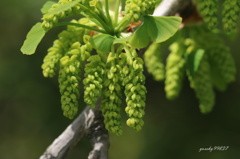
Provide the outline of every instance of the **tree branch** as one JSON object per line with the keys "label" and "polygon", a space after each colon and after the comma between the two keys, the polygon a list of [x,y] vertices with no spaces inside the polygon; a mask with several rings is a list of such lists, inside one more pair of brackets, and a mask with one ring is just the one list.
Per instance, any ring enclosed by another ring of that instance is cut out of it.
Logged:
{"label": "tree branch", "polygon": [[[109,136],[107,131],[104,126],[103,117],[98,104],[98,105],[95,109],[91,109],[87,106],[80,115],[65,129],[59,137],[55,139],[53,143],[48,147],[44,153],[39,159],[64,159],[68,153],[83,136],[89,137],[93,146],[93,150],[89,153],[88,159],[107,159],[108,157],[109,140]],[[192,0],[163,0],[162,2],[155,11],[153,15],[158,16],[172,16],[176,14],[181,12],[191,4]]]}
{"label": "tree branch", "polygon": [[90,137],[92,142],[94,143],[94,148],[89,155],[89,159],[102,159],[107,159],[107,155],[108,155],[107,151],[109,146],[108,133],[104,126],[103,119],[99,106],[94,109],[87,107],[84,110],[63,132],[59,137],[55,139],[53,143],[51,144],[40,158],[41,159],[61,159],[65,158],[67,154],[75,145],[82,137],[86,135]]}
{"label": "tree branch", "polygon": [[192,4],[192,0],[163,0],[160,4],[155,10],[153,15],[156,16],[173,16],[177,13],[180,13],[181,12],[190,5]]}

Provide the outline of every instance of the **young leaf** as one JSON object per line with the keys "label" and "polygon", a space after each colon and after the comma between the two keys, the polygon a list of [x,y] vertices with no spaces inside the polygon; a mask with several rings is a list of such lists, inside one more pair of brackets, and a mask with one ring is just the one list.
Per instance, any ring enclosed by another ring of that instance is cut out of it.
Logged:
{"label": "young leaf", "polygon": [[44,14],[46,14],[50,8],[51,8],[53,4],[56,4],[56,2],[52,1],[47,1],[43,6],[41,9],[41,12]]}
{"label": "young leaf", "polygon": [[183,20],[179,17],[166,17],[160,16],[162,17],[150,16],[146,16],[145,15],[143,24],[137,29],[132,38],[130,41],[130,42],[133,47],[140,48],[146,47],[150,41],[152,41],[156,43],[159,43],[165,41],[174,35],[177,31],[181,23],[181,20]]}
{"label": "young leaf", "polygon": [[107,34],[101,34],[94,36],[90,38],[90,42],[95,49],[101,52],[102,52],[106,53],[111,51],[111,47],[113,43],[113,42],[115,39],[116,38],[112,36]]}
{"label": "young leaf", "polygon": [[39,44],[46,33],[46,31],[41,27],[41,23],[39,22],[35,24],[28,33],[25,41],[24,42],[23,46],[21,48],[21,52],[24,54],[29,55],[34,54],[36,49],[38,45]]}
{"label": "young leaf", "polygon": [[198,69],[201,61],[204,55],[205,51],[203,49],[199,49],[187,55],[187,69],[188,69],[191,76],[194,76],[195,72],[197,72]]}

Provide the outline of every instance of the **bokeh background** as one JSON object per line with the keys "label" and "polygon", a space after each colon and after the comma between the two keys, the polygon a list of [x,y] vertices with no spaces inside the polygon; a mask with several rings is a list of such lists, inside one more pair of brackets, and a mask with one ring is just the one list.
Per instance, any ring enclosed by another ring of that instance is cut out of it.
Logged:
{"label": "bokeh background", "polygon": [[[52,41],[57,37],[57,34],[62,28],[55,29],[47,34],[38,48],[37,53],[31,56],[22,55],[20,51],[21,46],[29,29],[41,18],[40,8],[45,2],[45,0],[32,1],[32,0],[10,0],[6,1],[2,1],[0,7],[0,159],[32,159],[39,158],[46,148],[72,121],[63,116],[60,105],[60,95],[58,89],[57,79],[47,79],[42,76],[41,67],[42,61],[47,49],[52,45]],[[148,74],[146,84],[148,89],[146,114],[145,119],[145,125],[142,131],[137,132],[125,126],[123,135],[119,136],[111,135],[110,159],[157,159],[161,158],[172,159],[176,158],[181,159],[237,159],[240,155],[240,89],[240,73],[238,69],[236,82],[232,83],[229,87],[226,92],[217,92],[217,96],[216,105],[212,113],[204,115],[199,112],[198,103],[193,92],[189,87],[189,82],[185,80],[184,86],[181,94],[179,98],[173,101],[168,101],[165,97],[163,82],[154,82]],[[87,138],[83,138],[68,157],[69,159],[86,158],[91,148],[91,146]],[[231,48],[238,68],[240,68],[240,54],[239,35],[237,40],[233,41],[229,39],[225,39],[228,44]],[[214,146],[229,146],[228,150],[224,151],[205,151],[199,152],[199,148],[214,148]],[[84,108],[83,102],[80,109]]]}

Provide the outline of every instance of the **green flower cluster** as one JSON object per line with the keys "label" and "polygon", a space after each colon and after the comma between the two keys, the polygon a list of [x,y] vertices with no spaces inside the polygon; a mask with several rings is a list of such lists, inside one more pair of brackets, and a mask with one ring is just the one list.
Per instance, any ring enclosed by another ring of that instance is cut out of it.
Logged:
{"label": "green flower cluster", "polygon": [[204,22],[207,24],[209,29],[211,30],[216,29],[216,28],[218,21],[217,17],[218,7],[217,8],[218,4],[218,0],[197,0],[198,4],[198,8],[200,12],[200,13],[203,17]]}
{"label": "green flower cluster", "polygon": [[164,80],[165,76],[164,66],[161,55],[161,48],[160,44],[156,43],[152,43],[145,52],[144,55],[144,59],[146,67],[149,73],[152,74],[155,80],[158,81]]}
{"label": "green flower cluster", "polygon": [[216,67],[216,71],[218,71],[221,77],[224,82],[224,83],[228,84],[234,81],[235,81],[236,69],[235,63],[233,58],[230,52],[230,49],[224,45],[220,43],[218,43],[214,49],[213,47],[210,51],[209,49],[209,57],[211,65]]}
{"label": "green flower cluster", "polygon": [[80,95],[79,90],[79,86],[80,76],[79,76],[81,69],[80,70],[81,64],[81,58],[80,60],[81,49],[80,44],[81,43],[77,42],[73,44],[72,45],[67,54],[60,59],[60,65],[59,78],[58,76],[61,96],[61,100],[62,108],[64,116],[65,116],[71,119],[77,114],[78,108],[78,100]]}
{"label": "green flower cluster", "polygon": [[[211,34],[207,32],[204,30],[199,30],[193,33],[193,37],[197,43],[198,47],[204,48],[210,64],[211,64],[211,72],[213,80],[213,82],[219,90],[224,90],[228,84],[234,81],[235,81],[236,72],[236,68],[235,63],[230,51],[229,47],[226,46],[223,41],[217,35]],[[222,81],[221,82],[221,83],[218,82]],[[198,35],[200,34],[201,36]]]}
{"label": "green flower cluster", "polygon": [[[58,23],[58,20],[64,18],[68,17],[75,14],[79,14],[81,10],[81,8],[80,6],[75,4],[74,1],[76,0],[59,0],[59,2],[52,5],[52,6],[48,11],[47,13],[43,15],[42,20],[43,20],[42,25],[42,27],[48,30],[52,28],[54,24]],[[63,11],[62,10],[64,6],[62,6],[67,4],[69,4],[71,7]]]}
{"label": "green flower cluster", "polygon": [[155,5],[156,1],[154,0],[126,0],[125,10],[125,14],[131,22],[136,22],[140,19],[145,15],[151,15],[153,12],[155,8]]}
{"label": "green flower cluster", "polygon": [[208,62],[206,57],[203,57],[203,58],[196,73],[192,76],[188,74],[190,76],[188,76],[189,78],[191,87],[193,88],[199,101],[200,105],[200,111],[203,113],[209,113],[212,109],[215,103],[215,94],[213,88],[212,82],[210,74],[210,66]]}
{"label": "green flower cluster", "polygon": [[[44,77],[53,77],[55,74],[58,67],[60,58],[68,51],[71,45],[75,42],[83,42],[83,36],[87,34],[89,34],[89,30],[87,30],[83,28],[72,26],[68,26],[68,28],[60,33],[57,40],[55,40],[53,46],[48,49],[48,53],[45,57],[42,65],[43,73]],[[74,20],[72,20],[72,22],[79,23],[85,23],[87,22],[86,19],[82,19],[78,21]]]}
{"label": "green flower cluster", "polygon": [[89,62],[89,63],[85,65],[85,75],[84,73],[85,79],[83,80],[84,88],[84,99],[85,103],[89,105],[92,108],[94,108],[97,101],[101,94],[101,92],[103,85],[103,77],[105,74],[105,63],[103,63],[99,55],[92,55],[94,56],[90,56],[88,60]]}
{"label": "green flower cluster", "polygon": [[101,109],[104,117],[104,121],[106,129],[113,133],[117,135],[121,135],[122,134],[121,115],[120,116],[121,106],[120,108],[122,101],[121,99],[122,95],[121,88],[119,68],[117,62],[116,64],[117,59],[117,55],[113,53],[109,53],[108,58],[109,59],[106,66],[106,75],[105,80],[103,84],[102,96]]}
{"label": "green flower cluster", "polygon": [[[53,77],[59,68],[59,84],[61,96],[61,100],[63,112],[64,116],[65,116],[71,119],[76,115],[78,109],[79,89],[80,73],[81,67],[81,63],[90,57],[90,53],[93,49],[89,41],[90,35],[90,30],[79,27],[73,26],[68,26],[66,30],[62,31],[58,36],[58,39],[54,41],[53,47],[49,48],[48,53],[45,57],[42,65],[43,73],[44,77]],[[78,21],[72,20],[71,22],[88,25],[93,25],[88,19],[83,18]]]}
{"label": "green flower cluster", "polygon": [[240,14],[240,1],[238,0],[225,0],[224,4],[223,5],[223,20],[222,18],[223,23],[223,27],[227,34],[231,34],[237,31],[237,27]]}
{"label": "green flower cluster", "polygon": [[236,71],[236,67],[232,56],[229,49],[217,35],[212,34],[208,32],[204,29],[197,28],[196,30],[192,30],[191,35],[193,39],[196,47],[204,50],[205,52],[198,69],[193,76],[189,74],[188,75],[191,82],[191,87],[195,90],[197,98],[199,99],[200,105],[200,109],[202,113],[207,113],[211,111],[214,105],[215,94],[214,93],[213,87],[216,87],[217,89],[222,91],[226,89],[227,85],[235,80]]}
{"label": "green flower cluster", "polygon": [[129,117],[130,118],[126,121],[127,125],[133,128],[138,131],[141,130],[141,129],[144,124],[143,117],[145,113],[144,111],[145,107],[146,93],[146,89],[144,85],[145,83],[145,77],[143,73],[143,64],[144,64],[143,60],[139,57],[138,56],[136,50],[134,49],[125,48],[126,53],[125,58],[123,54],[122,53],[121,57],[126,60],[126,64],[128,64],[124,67],[123,68],[122,73],[123,81],[122,79],[122,84],[125,88],[124,93],[125,93],[127,106],[125,110]]}
{"label": "green flower cluster", "polygon": [[186,46],[184,45],[184,41],[180,40],[172,44],[169,48],[171,52],[167,58],[166,67],[166,72],[165,87],[166,97],[169,99],[175,99],[179,94],[182,87],[182,82],[184,77],[185,71],[185,65],[186,61],[185,60]]}

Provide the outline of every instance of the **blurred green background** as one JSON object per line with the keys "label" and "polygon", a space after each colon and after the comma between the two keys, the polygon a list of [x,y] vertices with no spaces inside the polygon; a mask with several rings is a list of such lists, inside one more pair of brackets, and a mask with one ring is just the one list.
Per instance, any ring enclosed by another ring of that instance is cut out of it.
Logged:
{"label": "blurred green background", "polygon": [[[39,158],[46,148],[67,126],[71,121],[63,116],[61,110],[57,79],[47,79],[42,77],[41,67],[42,61],[48,47],[52,46],[52,42],[56,37],[61,28],[50,31],[38,48],[37,53],[31,56],[22,55],[19,50],[29,29],[41,18],[40,8],[44,4],[45,0],[34,1],[30,0],[11,0],[7,1],[2,1],[0,7],[0,113],[0,159],[32,159]],[[199,112],[198,103],[193,92],[189,87],[188,81],[186,80],[180,97],[174,101],[170,101],[166,100],[164,90],[163,83],[153,81],[151,76],[147,74],[147,79],[146,84],[148,89],[146,114],[145,119],[145,125],[142,131],[136,132],[128,127],[124,127],[124,134],[120,136],[111,135],[110,159],[155,159],[164,158],[171,159],[175,158],[182,159],[237,159],[240,155],[240,130],[239,126],[240,120],[240,74],[238,70],[237,81],[230,85],[226,92],[223,93],[217,92],[217,98],[216,105],[212,113],[204,115]],[[91,148],[88,139],[84,138],[76,147],[68,158],[71,159],[82,158],[86,158]],[[239,35],[237,41],[226,40],[233,52],[238,68],[240,68],[240,54]],[[229,146],[228,150],[224,151],[205,151],[199,152],[199,148],[208,148],[211,146]],[[82,109],[85,107],[82,102]]]}

